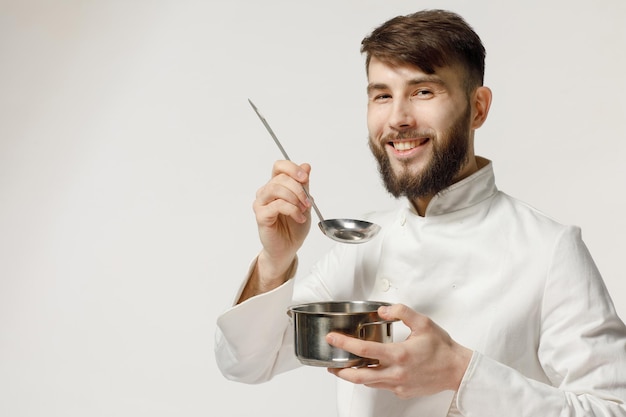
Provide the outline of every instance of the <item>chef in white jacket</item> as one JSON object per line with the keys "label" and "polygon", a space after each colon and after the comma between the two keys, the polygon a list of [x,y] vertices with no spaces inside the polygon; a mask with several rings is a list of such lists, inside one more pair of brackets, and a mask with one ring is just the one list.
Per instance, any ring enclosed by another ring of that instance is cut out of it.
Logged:
{"label": "chef in white jacket", "polygon": [[215,346],[217,363],[226,378],[256,384],[300,365],[294,354],[293,332],[286,312],[291,305],[306,302],[336,300],[373,300],[393,303],[378,312],[383,319],[396,320],[393,343],[376,343],[332,332],[326,339],[331,345],[380,362],[374,367],[328,369],[338,377],[338,415],[342,417],[545,416],[626,416],[626,327],[617,315],[608,292],[577,227],[563,225],[497,189],[492,162],[474,154],[474,132],[487,120],[492,92],[483,85],[485,51],[479,37],[460,16],[443,10],[428,10],[388,20],[363,40],[361,50],[366,56],[369,143],[388,191],[402,202],[396,210],[371,214],[368,219],[383,227],[372,241],[357,245],[339,244],[307,274],[297,273],[297,254],[311,226],[310,203],[301,186],[308,186],[310,165],[276,161],[270,181],[258,190],[254,206],[262,248],[235,298],[235,305],[219,317]]}

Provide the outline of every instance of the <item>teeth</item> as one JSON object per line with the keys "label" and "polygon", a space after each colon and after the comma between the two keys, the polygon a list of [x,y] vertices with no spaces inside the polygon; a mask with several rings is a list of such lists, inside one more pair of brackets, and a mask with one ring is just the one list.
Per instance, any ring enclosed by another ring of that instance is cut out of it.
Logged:
{"label": "teeth", "polygon": [[418,146],[420,142],[416,141],[407,141],[403,142],[393,142],[393,145],[396,150],[403,151],[409,150],[414,148]]}

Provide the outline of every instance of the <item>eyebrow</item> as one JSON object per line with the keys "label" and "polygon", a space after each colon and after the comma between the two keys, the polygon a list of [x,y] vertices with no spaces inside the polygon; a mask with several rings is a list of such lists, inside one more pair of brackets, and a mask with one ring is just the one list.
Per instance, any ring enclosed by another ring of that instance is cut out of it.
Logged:
{"label": "eyebrow", "polygon": [[[411,79],[407,83],[408,86],[413,86],[425,83],[432,83],[440,85],[445,87],[445,83],[440,77],[434,76],[422,76]],[[388,85],[384,83],[369,83],[367,87],[367,94],[371,93],[372,91],[385,90],[389,89]]]}

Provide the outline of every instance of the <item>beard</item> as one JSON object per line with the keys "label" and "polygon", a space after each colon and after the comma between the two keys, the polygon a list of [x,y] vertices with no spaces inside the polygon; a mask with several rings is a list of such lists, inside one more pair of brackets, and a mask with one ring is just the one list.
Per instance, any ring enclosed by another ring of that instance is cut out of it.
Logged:
{"label": "beard", "polygon": [[466,111],[454,122],[450,128],[438,135],[433,131],[426,132],[414,131],[402,132],[385,137],[380,143],[387,143],[395,139],[429,136],[432,148],[432,156],[420,173],[413,173],[410,169],[411,160],[403,162],[403,168],[402,172],[395,173],[391,164],[390,159],[383,146],[377,146],[370,136],[369,146],[378,164],[378,168],[387,191],[396,198],[405,196],[411,200],[433,196],[445,188],[453,184],[455,179],[468,160],[469,134],[469,129],[471,114],[471,109],[468,104]]}

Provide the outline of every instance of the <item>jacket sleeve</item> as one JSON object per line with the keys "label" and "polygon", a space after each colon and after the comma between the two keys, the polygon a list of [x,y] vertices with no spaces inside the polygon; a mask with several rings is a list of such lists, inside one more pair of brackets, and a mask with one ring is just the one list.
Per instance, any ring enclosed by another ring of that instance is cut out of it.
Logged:
{"label": "jacket sleeve", "polygon": [[[333,249],[318,262],[313,273],[295,278],[298,267],[298,258],[289,272],[290,278],[286,283],[270,292],[253,297],[230,308],[218,317],[214,343],[215,355],[218,367],[226,378],[241,382],[254,384],[267,381],[276,375],[301,366],[294,353],[294,339],[292,322],[288,314],[289,307],[295,303],[300,303],[332,299],[327,287],[323,280],[323,276],[340,276],[350,270],[340,265],[353,265],[346,261],[345,248],[336,244]],[[248,270],[248,279],[255,265],[254,261]],[[344,280],[348,288],[352,290],[351,280]],[[236,296],[238,299],[244,285]]]}
{"label": "jacket sleeve", "polygon": [[499,416],[518,417],[533,416],[566,417],[583,416],[626,417],[626,327],[618,316],[602,279],[589,253],[580,236],[580,228],[568,227],[561,235],[557,241],[547,275],[542,306],[540,336],[537,354],[550,384],[536,381],[527,377],[520,372],[477,352],[473,356],[457,394],[457,407],[464,416],[471,417]]}
{"label": "jacket sleeve", "polygon": [[290,279],[280,287],[261,295],[256,296],[230,308],[218,317],[214,346],[215,356],[218,367],[224,376],[231,380],[253,384],[268,381],[275,375],[297,367],[299,363],[293,353],[293,336],[289,317],[287,313],[292,299],[294,279]]}

